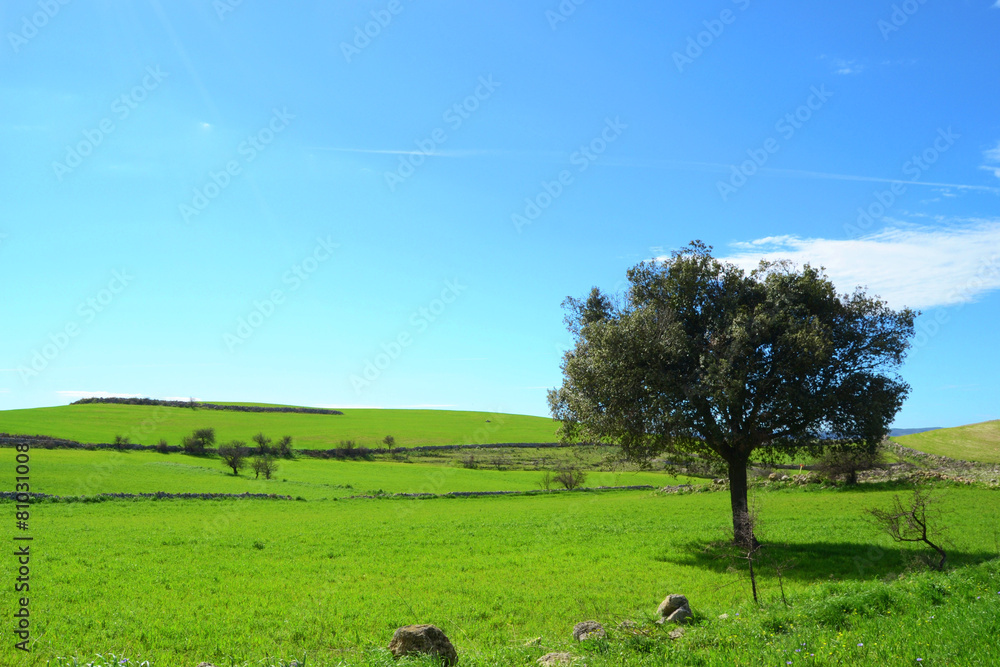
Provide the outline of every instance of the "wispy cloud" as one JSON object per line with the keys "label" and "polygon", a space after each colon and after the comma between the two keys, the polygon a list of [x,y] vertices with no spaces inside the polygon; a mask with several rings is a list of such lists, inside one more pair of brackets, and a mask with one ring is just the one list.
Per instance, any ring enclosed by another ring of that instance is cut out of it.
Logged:
{"label": "wispy cloud", "polygon": [[987,163],[981,166],[982,169],[992,172],[997,178],[1000,178],[1000,142],[998,142],[997,146],[983,152],[983,156]]}
{"label": "wispy cloud", "polygon": [[775,260],[787,259],[800,266],[806,264],[825,267],[827,274],[841,292],[849,292],[858,286],[866,287],[870,293],[879,295],[895,307],[930,308],[971,302],[1000,287],[1000,220],[990,220],[945,227],[899,226],[857,239],[804,238],[791,235],[768,237],[732,244],[734,252],[724,259],[747,269],[755,268],[761,259]]}

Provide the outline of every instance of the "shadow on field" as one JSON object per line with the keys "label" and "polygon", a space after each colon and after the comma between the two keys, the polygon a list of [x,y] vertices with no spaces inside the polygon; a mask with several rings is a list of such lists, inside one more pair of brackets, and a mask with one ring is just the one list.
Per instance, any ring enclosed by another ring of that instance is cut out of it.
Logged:
{"label": "shadow on field", "polygon": [[[753,562],[759,578],[775,578],[779,575],[789,582],[815,582],[819,580],[858,580],[897,575],[911,569],[927,570],[923,558],[934,553],[927,549],[887,547],[878,545],[841,542],[809,542],[788,544],[765,543]],[[680,552],[653,558],[657,561],[706,569],[721,573],[734,569],[741,571],[747,568],[747,560],[741,559],[730,543],[689,543],[679,548]],[[987,551],[965,551],[945,546],[948,557],[947,569],[982,563],[996,558],[998,553]]]}

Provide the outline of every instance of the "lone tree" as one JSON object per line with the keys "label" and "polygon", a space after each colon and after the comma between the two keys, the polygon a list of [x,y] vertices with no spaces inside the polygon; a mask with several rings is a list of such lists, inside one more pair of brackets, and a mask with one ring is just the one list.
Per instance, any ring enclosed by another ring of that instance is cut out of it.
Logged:
{"label": "lone tree", "polygon": [[258,454],[264,456],[271,454],[271,445],[272,439],[266,436],[263,432],[260,432],[251,437],[253,441],[257,444],[258,450]]}
{"label": "lone tree", "polygon": [[214,428],[203,428],[201,429],[196,429],[191,436],[184,437],[182,442],[184,451],[190,454],[201,455],[205,454],[207,448],[215,444],[216,437]]}
{"label": "lone tree", "polygon": [[244,441],[234,440],[227,444],[221,445],[218,449],[218,453],[225,465],[233,470],[234,476],[238,476],[240,470],[246,467],[247,452],[245,448],[246,444]]}
{"label": "lone tree", "polygon": [[565,439],[586,438],[617,442],[630,459],[644,461],[657,454],[698,455],[722,460],[728,468],[735,542],[742,544],[755,540],[747,514],[747,470],[751,455],[767,460],[806,447],[828,446],[843,451],[876,449],[910,388],[896,375],[914,331],[914,310],[892,311],[885,302],[860,290],[840,296],[821,270],[807,265],[799,272],[787,262],[763,262],[751,273],[712,257],[711,248],[697,240],[662,262],[643,262],[628,271],[629,289],[619,303],[594,288],[586,300],[566,299],[567,326],[576,339],[575,348],[564,354],[562,387],[549,391],[549,405]]}

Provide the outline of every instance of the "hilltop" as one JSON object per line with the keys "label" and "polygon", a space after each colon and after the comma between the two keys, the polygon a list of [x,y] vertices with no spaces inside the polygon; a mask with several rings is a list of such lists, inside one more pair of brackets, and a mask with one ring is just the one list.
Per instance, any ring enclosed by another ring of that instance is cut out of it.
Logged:
{"label": "hilltop", "polygon": [[[293,436],[296,448],[334,448],[343,440],[353,440],[357,446],[374,447],[390,434],[398,447],[451,444],[480,444],[522,442],[555,442],[557,424],[550,418],[502,413],[417,409],[344,409],[342,414],[322,414],[209,410],[178,407],[93,403],[41,408],[0,411],[0,432],[22,435],[43,435],[91,443],[110,443],[116,435],[128,436],[133,443],[154,445],[162,438],[172,445],[180,444],[181,438],[198,428],[214,427],[219,443],[234,439],[247,440],[259,430],[272,437]],[[244,405],[279,407],[268,404],[228,403],[219,401],[218,405]]]}
{"label": "hilltop", "polygon": [[923,452],[957,459],[990,463],[1000,463],[1000,419],[950,428],[945,428],[891,438],[896,442],[903,446]]}

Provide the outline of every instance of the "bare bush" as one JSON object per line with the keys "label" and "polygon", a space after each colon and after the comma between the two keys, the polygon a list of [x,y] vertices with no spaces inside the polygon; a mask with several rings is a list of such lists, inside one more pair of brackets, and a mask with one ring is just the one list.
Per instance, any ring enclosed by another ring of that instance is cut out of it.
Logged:
{"label": "bare bush", "polygon": [[288,435],[284,435],[277,443],[276,450],[277,455],[287,459],[291,459],[295,457],[295,453],[292,447],[292,436]]}
{"label": "bare bush", "polygon": [[931,567],[939,571],[943,569],[947,558],[946,551],[937,543],[941,540],[935,535],[933,542],[930,538],[931,531],[928,525],[928,518],[937,519],[941,513],[928,508],[937,500],[925,489],[918,486],[911,497],[904,502],[898,495],[894,495],[893,504],[887,509],[874,508],[867,510],[877,525],[882,529],[896,542],[922,542],[935,551],[940,558],[936,564],[931,563]]}
{"label": "bare bush", "polygon": [[571,468],[560,471],[552,480],[561,485],[568,490],[573,490],[582,486],[586,479],[587,475],[586,471]]}

